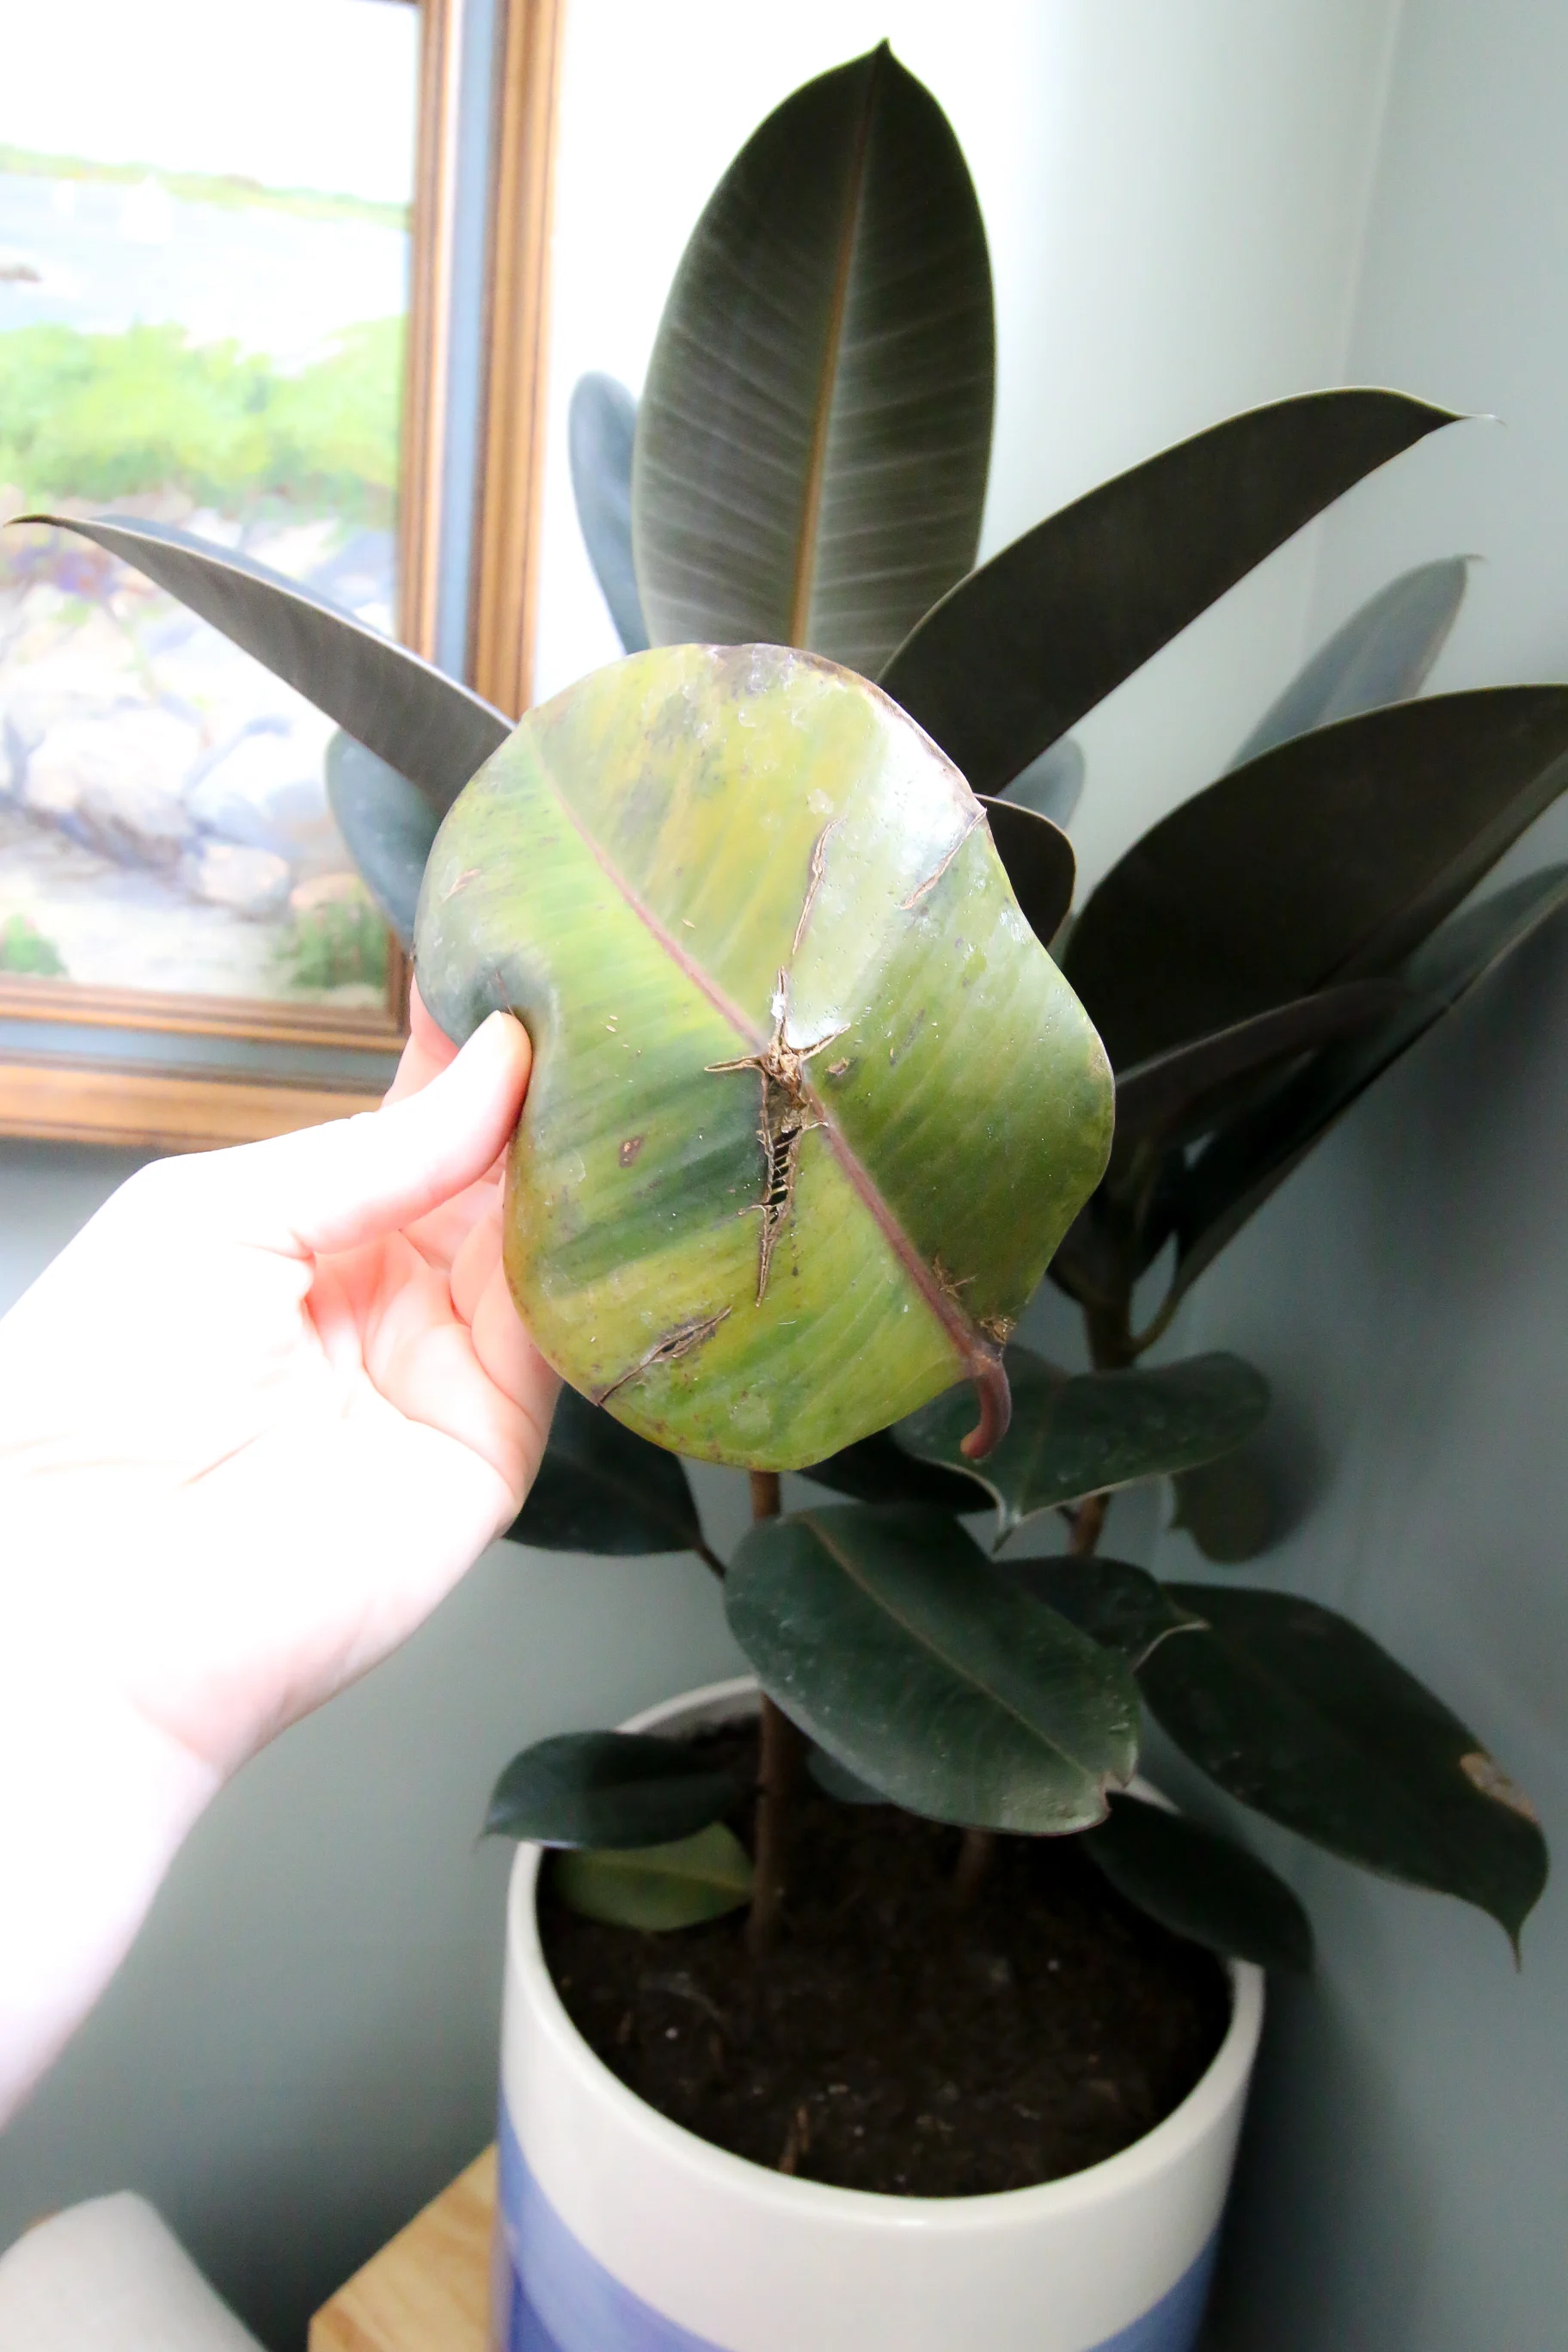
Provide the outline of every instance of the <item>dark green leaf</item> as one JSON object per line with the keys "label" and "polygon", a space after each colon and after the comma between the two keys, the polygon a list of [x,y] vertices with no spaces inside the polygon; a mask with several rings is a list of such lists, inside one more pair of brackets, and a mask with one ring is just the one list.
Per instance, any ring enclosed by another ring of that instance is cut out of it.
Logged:
{"label": "dark green leaf", "polygon": [[[971,1472],[996,1503],[998,1544],[1032,1516],[1088,1496],[1184,1468],[1230,1451],[1256,1429],[1267,1410],[1268,1389],[1260,1375],[1234,1356],[1216,1351],[1153,1370],[1126,1370],[1068,1377],[1025,1349],[1005,1351],[1014,1409],[1008,1433]],[[918,1458],[952,1468],[961,1460],[960,1444],[973,1417],[963,1391],[951,1391],[897,1425],[897,1442]]]}
{"label": "dark green leaf", "polygon": [[542,1466],[520,1515],[505,1533],[510,1540],[542,1549],[623,1556],[698,1549],[703,1543],[702,1531],[686,1473],[679,1457],[636,1433],[565,1385],[561,1390]]}
{"label": "dark green leaf", "polygon": [[1065,736],[1037,755],[1006,785],[1004,798],[1043,815],[1064,830],[1069,827],[1082,794],[1085,778],[1085,757],[1075,739]]}
{"label": "dark green leaf", "polygon": [[1546,1880],[1546,1848],[1530,1804],[1467,1727],[1364,1633],[1333,1612],[1300,1597],[1247,1589],[1177,1583],[1167,1588],[1177,1603],[1204,1615],[1208,1629],[1162,1646],[1139,1669],[1144,1691],[1164,1730],[1229,1794],[1348,1860],[1411,1884],[1453,1894],[1491,1914],[1515,1941]]}
{"label": "dark green leaf", "polygon": [[483,1832],[556,1847],[641,1848],[687,1838],[730,1811],[746,1793],[734,1778],[702,1764],[690,1747],[675,1740],[616,1731],[558,1735],[536,1743],[515,1757],[499,1778],[489,1801]]}
{"label": "dark green leaf", "polygon": [[1568,687],[1483,689],[1376,709],[1292,740],[1212,785],[1160,822],[1106,876],[1076,921],[1063,962],[1119,1070],[1330,984],[1392,973],[1568,782]]}
{"label": "dark green leaf", "polygon": [[1173,1295],[1182,1296],[1311,1149],[1377,1078],[1568,899],[1568,866],[1554,866],[1501,890],[1443,926],[1410,961],[1404,972],[1410,997],[1393,1015],[1366,1034],[1324,1052],[1205,1144],[1183,1179],[1174,1221],[1179,1243]]}
{"label": "dark green leaf", "polygon": [[674,1843],[626,1851],[601,1850],[563,1853],[552,1864],[554,1891],[571,1909],[598,1921],[658,1933],[700,1924],[742,1907],[751,1900],[752,1875],[751,1860],[732,1832],[717,1821],[691,1836]]}
{"label": "dark green leaf", "polygon": [[1009,1581],[1051,1607],[1102,1645],[1121,1652],[1134,1670],[1161,1641],[1203,1622],[1189,1612],[1176,1606],[1165,1588],[1142,1568],[1101,1556],[1062,1555],[1008,1562],[1005,1570]]}
{"label": "dark green leaf", "polygon": [[952,589],[915,627],[881,674],[881,683],[950,754],[977,793],[998,791],[1262,559],[1364,476],[1452,418],[1448,413],[1386,391],[1351,389],[1305,394],[1233,417],[1108,482],[1026,533]]}
{"label": "dark green leaf", "polygon": [[1157,1805],[1131,1797],[1117,1797],[1106,1822],[1085,1834],[1085,1850],[1109,1880],[1128,1900],[1174,1932],[1229,1958],[1251,1961],[1261,1967],[1306,1972],[1312,1962],[1312,1935],[1308,1916],[1291,1889],[1258,1858],[1234,1842]]}
{"label": "dark green leaf", "polygon": [[1055,823],[1026,807],[1005,800],[992,798],[984,800],[992,837],[1020,908],[1041,944],[1048,948],[1070,908],[1076,879],[1076,862],[1070,841]]}
{"label": "dark green leaf", "polygon": [[814,1746],[807,1752],[807,1769],[812,1780],[826,1793],[845,1803],[858,1806],[879,1805],[889,1801],[881,1790],[860,1778],[824,1749]]}
{"label": "dark green leaf", "polygon": [[444,814],[468,780],[511,732],[510,722],[476,695],[397,644],[250,558],[163,524],[118,517],[84,520],[49,515],[16,518],[72,530],[135,567],[261,663],[424,793],[438,814]]}
{"label": "dark green leaf", "polygon": [[891,1431],[882,1431],[844,1448],[800,1474],[820,1485],[864,1502],[874,1504],[916,1503],[956,1514],[988,1508],[990,1496],[970,1473],[941,1469],[915,1460],[897,1444]]}
{"label": "dark green leaf", "polygon": [[633,482],[634,543],[643,609],[655,641],[768,642],[810,647],[871,677],[915,621],[973,562],[984,495],[993,408],[994,335],[990,274],[981,214],[961,151],[940,106],[883,47],[804,86],[761,125],[731,164],[708,204],[683,257],[660,322],[639,412]]}
{"label": "dark green leaf", "polygon": [[764,1687],[822,1748],[908,1810],[944,1822],[1037,1833],[1062,1834],[1104,1818],[1107,1788],[1130,1778],[1137,1754],[1137,1695],[1125,1663],[1010,1584],[953,1521],[918,1507],[840,1506],[752,1526],[738,1549],[724,1588],[731,1628]]}
{"label": "dark green leaf", "polygon": [[1237,1566],[1268,1549],[1276,1534],[1278,1513],[1276,1498],[1263,1463],[1246,1447],[1221,1459],[1176,1475],[1173,1480],[1175,1506],[1172,1526],[1186,1530],[1204,1557],[1217,1564]]}
{"label": "dark green leaf", "polygon": [[1229,763],[1233,770],[1299,734],[1370,709],[1406,699],[1418,692],[1449,635],[1465,593],[1469,558],[1458,557],[1430,562],[1401,575],[1366,603],[1322,646],[1265,715]]}
{"label": "dark green leaf", "polygon": [[412,950],[415,916],[425,865],[440,820],[424,793],[352,737],[339,730],[329,742],[326,762],[326,794],[332,816],[361,875],[405,950]]}
{"label": "dark green leaf", "polygon": [[632,553],[631,479],[637,403],[625,387],[607,374],[594,373],[580,377],[571,397],[568,428],[569,461],[579,526],[597,581],[624,650],[630,654],[647,648],[649,640],[639,601]]}
{"label": "dark green leaf", "polygon": [[1154,1139],[1169,1145],[1193,1139],[1208,1130],[1236,1096],[1239,1080],[1250,1082],[1325,1044],[1366,1030],[1395,1010],[1409,992],[1398,980],[1354,982],[1300,998],[1134,1066],[1117,1078],[1117,1147]]}

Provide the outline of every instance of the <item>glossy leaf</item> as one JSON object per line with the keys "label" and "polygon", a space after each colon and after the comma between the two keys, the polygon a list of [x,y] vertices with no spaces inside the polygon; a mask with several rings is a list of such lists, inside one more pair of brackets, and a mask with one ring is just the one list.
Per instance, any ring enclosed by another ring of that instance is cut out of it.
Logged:
{"label": "glossy leaf", "polygon": [[[996,1506],[998,1544],[1033,1516],[1094,1494],[1178,1470],[1225,1454],[1252,1433],[1267,1412],[1268,1388],[1261,1376],[1234,1355],[1211,1352],[1164,1368],[1068,1376],[1027,1350],[1014,1346],[1005,1354],[1015,1408],[1009,1432],[972,1474],[990,1492]],[[898,1443],[918,1458],[953,1468],[960,1462],[966,1402],[961,1393],[943,1395],[898,1426]]]}
{"label": "glossy leaf", "polygon": [[1418,692],[1451,631],[1466,591],[1469,558],[1458,557],[1434,562],[1404,573],[1367,602],[1328,640],[1268,711],[1229,763],[1233,769],[1304,731],[1369,709],[1406,699]]}
{"label": "glossy leaf", "polygon": [[825,1749],[813,1746],[807,1752],[807,1770],[811,1779],[820,1790],[839,1801],[856,1806],[881,1805],[889,1801],[881,1790],[851,1771]]}
{"label": "glossy leaf", "polygon": [[744,1906],[751,1899],[752,1874],[750,1858],[732,1832],[717,1821],[693,1835],[673,1843],[628,1850],[586,1850],[563,1853],[552,1862],[552,1885],[561,1900],[579,1914],[608,1924],[653,1932],[666,1932],[706,1922]]}
{"label": "glossy leaf", "polygon": [[572,1384],[656,1443],[698,1457],[792,1469],[823,1459],[966,1376],[982,1390],[981,1444],[1000,1431],[1006,1405],[996,1330],[1020,1312],[1107,1153],[1111,1095],[1100,1045],[1018,910],[975,801],[948,762],[874,688],[818,658],[768,647],[650,651],[595,674],[530,715],[445,822],[427,870],[416,935],[419,988],[447,1034],[460,1040],[498,1003],[517,1009],[531,1032],[536,1061],[508,1188],[508,1276],[534,1339]]}
{"label": "glossy leaf", "polygon": [[326,761],[326,795],[331,814],[360,874],[405,950],[412,950],[416,910],[424,867],[440,820],[427,798],[409,781],[341,730],[329,742]]}
{"label": "glossy leaf", "polygon": [[1292,740],[1210,786],[1153,827],[1101,881],[1075,923],[1063,963],[1097,1024],[1117,1070],[1331,984],[1392,973],[1568,782],[1568,687],[1495,688],[1430,698],[1369,712]]}
{"label": "glossy leaf", "polygon": [[986,482],[993,405],[994,325],[985,234],[963,153],[940,108],[886,47],[805,84],[764,121],[732,163],[703,212],[678,270],[657,335],[639,413],[633,483],[634,542],[643,608],[655,641],[769,642],[810,647],[873,677],[901,635],[973,562]]}
{"label": "glossy leaf", "polygon": [[1344,1858],[1405,1882],[1458,1895],[1491,1914],[1515,1941],[1545,1882],[1547,1852],[1530,1804],[1469,1729],[1363,1632],[1332,1612],[1298,1596],[1236,1587],[1170,1585],[1173,1599],[1205,1617],[1207,1630],[1161,1646],[1139,1670],[1145,1695],[1165,1731],[1229,1794]]}
{"label": "glossy leaf", "polygon": [[649,640],[640,604],[632,552],[631,479],[637,404],[628,390],[607,374],[593,373],[583,375],[573,389],[568,418],[569,463],[578,521],[595,574],[625,652],[646,650]]}
{"label": "glossy leaf", "polygon": [[1246,573],[1357,481],[1451,418],[1448,413],[1391,392],[1353,388],[1310,394],[1236,415],[1107,482],[1013,542],[959,584],[917,625],[881,673],[881,682],[952,757],[977,792],[997,792]]}
{"label": "glossy leaf", "polygon": [[837,1506],[752,1526],[735,1552],[724,1590],[730,1627],[766,1691],[831,1756],[908,1810],[942,1821],[1034,1833],[1062,1834],[1104,1818],[1107,1789],[1130,1778],[1137,1756],[1137,1696],[1127,1665],[1047,1607],[1017,1591],[953,1521],[919,1507]]}
{"label": "glossy leaf", "polygon": [[916,1460],[898,1444],[891,1431],[882,1431],[858,1441],[822,1462],[807,1466],[802,1475],[832,1490],[870,1504],[915,1503],[957,1514],[989,1508],[989,1496],[966,1467],[962,1473],[942,1469]]}
{"label": "glossy leaf", "polygon": [[1260,1860],[1235,1842],[1155,1804],[1131,1796],[1115,1798],[1107,1822],[1086,1833],[1083,1850],[1126,1899],[1173,1931],[1223,1955],[1265,1967],[1305,1973],[1311,1966],[1312,1933],[1307,1914],[1291,1889]]}
{"label": "glossy leaf", "polygon": [[1070,842],[1058,826],[1044,816],[1008,801],[992,798],[983,801],[991,835],[1016,900],[1040,943],[1048,948],[1070,910],[1076,878],[1076,861]]}
{"label": "glossy leaf", "polygon": [[1065,737],[1051,744],[1033,760],[1006,786],[1003,796],[1008,801],[1035,811],[1064,830],[1068,828],[1081,799],[1086,772],[1085,757],[1079,743],[1071,737]]}
{"label": "glossy leaf", "polygon": [[1175,1504],[1171,1526],[1185,1530],[1205,1558],[1218,1565],[1239,1565],[1267,1550],[1278,1534],[1278,1506],[1265,1466],[1256,1454],[1244,1448],[1229,1455],[1177,1475],[1172,1481]]}
{"label": "glossy leaf", "polygon": [[1103,1646],[1117,1650],[1135,1670],[1161,1642],[1202,1623],[1202,1619],[1175,1604],[1166,1589],[1142,1568],[1104,1557],[1057,1556],[1008,1562],[1005,1572],[1011,1583],[1052,1608]]}
{"label": "glossy leaf", "polygon": [[731,1776],[706,1766],[685,1743],[642,1735],[604,1731],[559,1735],[535,1743],[514,1758],[499,1778],[489,1801],[483,1832],[562,1848],[646,1848],[688,1838],[732,1809],[747,1792]]}
{"label": "glossy leaf", "polygon": [[1568,866],[1548,867],[1500,891],[1445,924],[1406,964],[1403,976],[1410,993],[1398,1011],[1371,1031],[1319,1055],[1307,1067],[1215,1136],[1197,1155],[1183,1180],[1174,1217],[1179,1255],[1172,1289],[1179,1298],[1312,1148],[1382,1074],[1568,900]]}
{"label": "glossy leaf", "polygon": [[637,1434],[566,1386],[560,1392],[542,1466],[521,1510],[506,1533],[510,1540],[539,1549],[622,1557],[700,1549],[704,1538],[686,1473],[678,1457]]}
{"label": "glossy leaf", "polygon": [[390,639],[248,557],[163,524],[118,517],[84,520],[44,514],[16,519],[75,531],[136,568],[279,677],[424,793],[439,814],[449,807],[464,783],[510,733],[510,722],[480,698]]}
{"label": "glossy leaf", "polygon": [[1395,1010],[1409,992],[1397,979],[1352,982],[1302,997],[1138,1064],[1117,1077],[1117,1147],[1154,1140],[1169,1145],[1193,1139],[1208,1130],[1234,1096],[1240,1081],[1251,1082],[1317,1047],[1368,1029]]}

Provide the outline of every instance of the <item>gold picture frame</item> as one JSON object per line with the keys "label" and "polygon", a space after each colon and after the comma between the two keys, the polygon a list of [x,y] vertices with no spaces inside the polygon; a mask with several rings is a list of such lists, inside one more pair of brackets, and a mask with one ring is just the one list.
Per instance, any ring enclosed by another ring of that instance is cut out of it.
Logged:
{"label": "gold picture frame", "polygon": [[[0,1135],[167,1150],[211,1148],[282,1132],[367,1108],[385,1087],[405,1033],[408,965],[394,940],[384,1004],[366,1011],[118,989],[0,976]],[[527,708],[535,602],[552,150],[563,0],[497,0],[489,89],[490,110],[479,454],[471,529],[468,635],[470,683],[511,716]],[[435,658],[447,525],[447,451],[453,389],[452,299],[459,210],[459,147],[465,63],[466,0],[406,0],[422,16],[398,525],[399,636],[424,657]]]}

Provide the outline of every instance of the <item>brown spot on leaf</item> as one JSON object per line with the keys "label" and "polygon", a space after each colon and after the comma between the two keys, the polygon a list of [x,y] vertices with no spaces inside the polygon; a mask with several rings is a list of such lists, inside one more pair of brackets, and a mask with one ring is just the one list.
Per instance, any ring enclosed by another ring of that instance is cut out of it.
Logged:
{"label": "brown spot on leaf", "polygon": [[1533,1825],[1539,1826],[1539,1816],[1530,1798],[1496,1760],[1484,1751],[1475,1750],[1460,1758],[1460,1770],[1479,1793],[1509,1809]]}
{"label": "brown spot on leaf", "polygon": [[727,1318],[731,1310],[727,1307],[710,1317],[695,1318],[662,1336],[640,1359],[605,1386],[592,1393],[591,1402],[601,1406],[616,1392],[646,1371],[656,1367],[679,1360],[705,1342]]}
{"label": "brown spot on leaf", "polygon": [[628,1168],[633,1164],[641,1150],[646,1139],[646,1135],[640,1134],[624,1139],[619,1145],[618,1155],[619,1163],[622,1168]]}

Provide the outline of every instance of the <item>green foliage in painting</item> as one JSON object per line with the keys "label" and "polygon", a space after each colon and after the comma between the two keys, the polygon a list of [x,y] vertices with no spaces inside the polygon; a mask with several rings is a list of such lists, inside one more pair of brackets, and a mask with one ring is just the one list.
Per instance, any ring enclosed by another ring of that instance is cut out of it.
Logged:
{"label": "green foliage in painting", "polygon": [[13,913],[0,921],[0,972],[41,978],[58,978],[66,976],[68,967],[56,944],[37,929],[31,919],[19,913]]}

